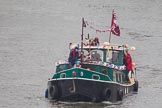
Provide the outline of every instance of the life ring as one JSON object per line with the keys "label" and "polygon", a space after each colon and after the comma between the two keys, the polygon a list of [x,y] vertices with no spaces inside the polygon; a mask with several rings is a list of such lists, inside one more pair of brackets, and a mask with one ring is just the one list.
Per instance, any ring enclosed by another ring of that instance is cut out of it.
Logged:
{"label": "life ring", "polygon": [[49,85],[48,94],[49,99],[57,99],[58,97],[58,89],[56,85],[51,85],[50,87]]}
{"label": "life ring", "polygon": [[138,92],[138,81],[135,81],[134,86],[134,91],[137,92]]}
{"label": "life ring", "polygon": [[104,100],[109,101],[111,98],[111,89],[107,88],[103,91],[103,96]]}
{"label": "life ring", "polygon": [[122,91],[121,89],[117,91],[117,100],[122,101],[123,99],[123,94],[124,96],[123,91],[123,89]]}

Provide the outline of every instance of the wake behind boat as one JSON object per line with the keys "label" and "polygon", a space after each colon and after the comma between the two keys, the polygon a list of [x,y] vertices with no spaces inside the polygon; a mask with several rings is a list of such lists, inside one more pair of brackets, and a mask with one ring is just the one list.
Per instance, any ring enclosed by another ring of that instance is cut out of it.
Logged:
{"label": "wake behind boat", "polygon": [[[83,101],[87,102],[91,102],[112,101],[110,102],[120,101],[129,93],[138,91],[138,82],[136,78],[136,68],[132,60],[129,50],[135,50],[135,47],[128,48],[128,45],[116,45],[110,44],[110,41],[101,43],[100,44],[98,36],[92,39],[88,36],[87,41],[89,42],[85,43],[83,41],[83,29],[87,23],[82,18],[82,34],[81,45],[74,43],[69,44],[70,52],[68,61],[64,60],[65,61],[60,61],[56,63],[56,70],[52,78],[48,79],[47,89],[45,94],[47,98],[62,101],[78,102]],[[113,16],[112,20],[111,29],[106,31],[109,31],[116,35],[120,35],[119,27],[115,24],[115,17]]]}

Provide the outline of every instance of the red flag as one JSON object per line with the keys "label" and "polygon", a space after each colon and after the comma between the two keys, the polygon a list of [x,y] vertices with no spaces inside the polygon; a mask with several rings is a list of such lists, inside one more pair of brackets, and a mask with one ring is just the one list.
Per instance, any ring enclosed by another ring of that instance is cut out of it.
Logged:
{"label": "red flag", "polygon": [[116,14],[113,9],[112,16],[111,28],[111,32],[115,35],[120,36],[120,31],[119,27],[117,23],[117,22]]}

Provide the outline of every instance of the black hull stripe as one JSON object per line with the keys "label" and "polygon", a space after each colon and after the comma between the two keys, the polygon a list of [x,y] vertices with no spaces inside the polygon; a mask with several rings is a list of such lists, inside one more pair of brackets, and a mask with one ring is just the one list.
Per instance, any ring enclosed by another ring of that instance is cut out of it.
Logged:
{"label": "black hull stripe", "polygon": [[122,84],[112,81],[107,81],[99,80],[91,79],[83,78],[79,78],[73,77],[75,78],[63,78],[51,79],[48,81],[61,80],[76,80],[74,79],[78,80],[76,79],[83,80],[93,81],[100,82],[110,83],[114,84],[127,87],[134,85],[134,83],[128,84]]}

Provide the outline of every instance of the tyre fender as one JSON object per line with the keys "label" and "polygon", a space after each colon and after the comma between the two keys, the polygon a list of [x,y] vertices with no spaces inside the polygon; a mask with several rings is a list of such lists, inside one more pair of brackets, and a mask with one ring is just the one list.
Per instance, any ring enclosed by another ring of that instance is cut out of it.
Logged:
{"label": "tyre fender", "polygon": [[123,99],[123,95],[124,97],[123,89],[122,91],[121,89],[117,91],[117,100],[122,101]]}
{"label": "tyre fender", "polygon": [[111,89],[107,88],[103,91],[103,96],[104,100],[109,101],[111,97]]}
{"label": "tyre fender", "polygon": [[48,98],[51,99],[57,99],[58,97],[58,87],[55,85],[51,85],[50,87],[49,85],[48,92]]}
{"label": "tyre fender", "polygon": [[138,92],[138,85],[139,87],[138,81],[135,81],[134,86],[134,91],[137,92]]}

